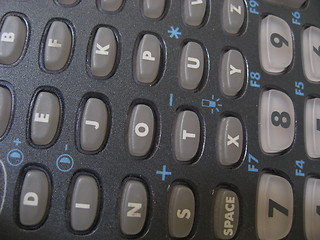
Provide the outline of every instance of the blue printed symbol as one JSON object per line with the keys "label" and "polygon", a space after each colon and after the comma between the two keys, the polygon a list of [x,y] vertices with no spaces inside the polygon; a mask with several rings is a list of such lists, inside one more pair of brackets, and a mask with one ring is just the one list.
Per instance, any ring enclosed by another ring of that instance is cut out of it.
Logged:
{"label": "blue printed symbol", "polygon": [[220,109],[218,108],[222,107],[222,105],[220,102],[219,104],[220,98],[217,99],[216,100],[214,95],[212,95],[212,99],[210,100],[206,99],[202,99],[202,107],[212,108],[211,109],[211,113],[213,114],[216,112],[214,111],[220,112]]}
{"label": "blue printed symbol", "polygon": [[22,143],[19,139],[19,138],[16,139],[12,142],[17,146],[21,144]]}
{"label": "blue printed symbol", "polygon": [[174,28],[173,26],[170,26],[170,30],[168,30],[168,33],[171,35],[168,37],[173,38],[179,39],[181,34],[179,27]]}
{"label": "blue printed symbol", "polygon": [[74,162],[73,158],[69,155],[67,154],[63,154],[59,156],[56,161],[56,167],[62,172],[68,172],[73,168]]}
{"label": "blue printed symbol", "polygon": [[156,174],[161,175],[162,175],[162,181],[165,181],[166,176],[171,176],[172,174],[172,173],[167,171],[166,166],[167,165],[163,165],[163,167],[162,171],[156,171]]}
{"label": "blue printed symbol", "polygon": [[7,155],[7,162],[12,166],[19,166],[24,160],[24,156],[21,150],[17,149],[13,149],[9,151]]}
{"label": "blue printed symbol", "polygon": [[173,106],[173,96],[175,96],[171,93],[170,93],[169,106]]}

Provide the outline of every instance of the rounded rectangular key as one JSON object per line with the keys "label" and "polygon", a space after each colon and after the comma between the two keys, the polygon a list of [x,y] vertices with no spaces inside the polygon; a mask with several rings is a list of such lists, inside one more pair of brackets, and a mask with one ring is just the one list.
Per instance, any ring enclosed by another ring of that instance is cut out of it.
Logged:
{"label": "rounded rectangular key", "polygon": [[0,64],[11,65],[18,61],[21,56],[27,40],[27,27],[24,21],[20,17],[11,15],[6,17],[3,21],[0,34]]}
{"label": "rounded rectangular key", "polygon": [[137,104],[133,109],[131,113],[129,124],[128,137],[128,145],[130,154],[137,157],[144,157],[150,152],[151,148],[154,143],[155,127],[155,118],[152,109],[148,106],[144,104]]}
{"label": "rounded rectangular key", "polygon": [[201,45],[195,42],[189,42],[183,47],[180,62],[180,74],[179,83],[181,87],[187,90],[196,90],[199,86],[204,75],[204,71],[205,57],[204,51],[201,46]]}
{"label": "rounded rectangular key", "polygon": [[71,228],[75,231],[88,231],[93,225],[96,219],[97,215],[99,200],[100,196],[99,192],[99,188],[96,180],[91,176],[82,174],[82,175],[77,176],[74,186],[72,190],[72,194],[70,210],[71,217],[70,220]]}
{"label": "rounded rectangular key", "polygon": [[320,29],[312,26],[303,31],[302,40],[302,53],[303,67],[305,75],[308,80],[312,82],[320,82]]}
{"label": "rounded rectangular key", "polygon": [[86,103],[83,110],[81,120],[80,141],[80,145],[81,149],[87,152],[94,152],[98,151],[102,148],[107,136],[107,131],[108,123],[109,119],[108,112],[106,105],[103,101],[97,98],[89,98]]}
{"label": "rounded rectangular key", "polygon": [[193,193],[191,189],[184,185],[175,185],[172,189],[170,199],[168,213],[168,223],[169,233],[171,237],[176,238],[186,238],[190,233],[192,229],[194,223],[195,213],[195,198]]}
{"label": "rounded rectangular key", "polygon": [[47,175],[43,171],[37,170],[29,170],[26,174],[24,178],[20,195],[19,216],[20,223],[25,226],[29,227],[33,227],[38,225],[42,223],[46,214],[48,210],[49,196],[50,189],[49,182]]}
{"label": "rounded rectangular key", "polygon": [[99,0],[96,2],[98,2],[102,10],[111,12],[115,12],[115,11],[119,10],[123,3],[123,0]]}
{"label": "rounded rectangular key", "polygon": [[130,180],[125,183],[123,189],[120,208],[120,225],[122,233],[130,236],[134,236],[140,233],[145,225],[147,216],[148,206],[148,198],[147,191],[143,183],[139,181],[135,180]]}
{"label": "rounded rectangular key", "polygon": [[260,40],[259,44],[260,54],[260,61],[263,68],[266,72],[271,73],[282,73],[291,63],[293,59],[293,40],[291,30],[288,24],[282,19],[273,15],[269,15],[261,21],[260,32]]}
{"label": "rounded rectangular key", "polygon": [[278,90],[269,90],[263,92],[260,101],[259,131],[260,135],[260,142],[262,150],[267,153],[278,153],[283,151],[290,147],[293,142],[294,138],[295,130],[295,114],[293,105],[292,101],[289,96],[282,92]]}
{"label": "rounded rectangular key", "polygon": [[113,31],[109,28],[105,27],[100,27],[95,34],[94,39],[92,46],[91,53],[91,72],[94,77],[105,78],[111,74],[114,69],[117,55],[117,41]]}
{"label": "rounded rectangular key", "polygon": [[293,218],[293,191],[291,186],[289,182],[284,178],[275,175],[264,173],[260,178],[258,185],[256,213],[256,223],[257,231],[259,239],[264,240],[278,240],[285,238],[288,234],[292,226]]}
{"label": "rounded rectangular key", "polygon": [[223,8],[222,21],[223,27],[225,31],[231,34],[238,34],[240,31],[244,23],[246,15],[246,10],[245,5],[243,0],[225,0],[224,3]]}
{"label": "rounded rectangular key", "polygon": [[0,87],[0,123],[1,121],[0,128],[0,138],[4,135],[8,127],[11,115],[12,105],[12,97],[10,92],[7,88],[3,87]]}
{"label": "rounded rectangular key", "polygon": [[44,49],[44,66],[46,70],[51,71],[59,71],[64,69],[68,62],[70,57],[72,45],[72,34],[70,29],[66,23],[62,21],[53,21],[50,25],[46,37]]}
{"label": "rounded rectangular key", "polygon": [[143,0],[143,12],[146,17],[155,19],[159,18],[163,15],[165,7],[166,1],[167,0]]}
{"label": "rounded rectangular key", "polygon": [[320,142],[320,98],[316,98],[312,99],[308,99],[306,103],[305,110],[304,122],[305,138],[305,145],[307,154],[312,158],[320,158],[320,148],[319,150]]}
{"label": "rounded rectangular key", "polygon": [[57,0],[58,3],[62,5],[69,6],[74,6],[80,2],[80,0]]}
{"label": "rounded rectangular key", "polygon": [[305,0],[264,0],[271,3],[273,3],[283,5],[289,7],[295,8],[299,8],[303,6],[303,4],[307,1]]}
{"label": "rounded rectangular key", "polygon": [[60,102],[58,98],[55,94],[49,92],[43,91],[39,92],[35,99],[34,104],[32,109],[31,130],[30,135],[33,144],[41,146],[45,146],[51,144],[57,134],[61,116],[60,107]]}
{"label": "rounded rectangular key", "polygon": [[305,186],[304,199],[304,225],[305,233],[307,240],[316,240],[320,239],[320,179],[313,178],[309,178]]}
{"label": "rounded rectangular key", "polygon": [[208,0],[184,0],[183,9],[183,19],[186,24],[192,26],[200,26],[203,22],[206,13],[207,1]]}

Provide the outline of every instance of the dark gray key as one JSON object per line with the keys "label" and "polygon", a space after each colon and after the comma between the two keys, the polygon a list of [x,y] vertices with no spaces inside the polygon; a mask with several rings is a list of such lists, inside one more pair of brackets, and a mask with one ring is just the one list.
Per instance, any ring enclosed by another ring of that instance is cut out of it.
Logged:
{"label": "dark gray key", "polygon": [[226,117],[222,119],[219,130],[219,139],[217,153],[218,151],[219,161],[223,166],[231,166],[237,163],[240,159],[243,149],[244,144],[243,143],[244,140],[243,135],[243,129],[242,124],[238,118],[232,117]]}
{"label": "dark gray key", "polygon": [[95,151],[99,150],[102,146],[104,142],[107,135],[107,129],[109,117],[108,116],[108,111],[106,105],[102,100],[95,98],[89,98],[87,101],[85,106],[83,110],[81,123],[80,140],[80,144],[81,148],[85,151]]}
{"label": "dark gray key", "polygon": [[146,220],[148,206],[148,198],[146,189],[143,183],[140,182],[140,181],[130,180],[125,183],[123,190],[121,202],[120,217],[120,225],[122,233],[126,235],[135,235],[139,234],[142,230],[145,224]]}
{"label": "dark gray key", "polygon": [[55,94],[47,92],[40,92],[37,96],[34,103],[31,122],[31,139],[34,144],[43,146],[51,143],[56,135],[61,115],[60,110],[60,104],[58,98]]}
{"label": "dark gray key", "polygon": [[102,9],[102,10],[106,11],[110,11],[113,12],[119,10],[123,3],[123,0],[100,0],[100,5]]}
{"label": "dark gray key", "polygon": [[29,170],[25,176],[22,188],[20,197],[19,214],[20,224],[27,226],[35,226],[41,223],[47,211],[49,199],[49,188],[50,188],[48,179],[45,173],[39,170]]}
{"label": "dark gray key", "polygon": [[7,88],[1,87],[0,88],[0,123],[1,121],[0,128],[0,136],[1,138],[6,131],[9,123],[12,107],[12,97],[10,92]]}
{"label": "dark gray key", "polygon": [[74,231],[84,231],[89,230],[92,226],[97,216],[97,212],[99,199],[99,189],[98,185],[96,181],[93,177],[86,175],[81,175],[77,177],[73,190],[71,202],[71,226]]}
{"label": "dark gray key", "polygon": [[179,82],[181,87],[187,90],[196,90],[198,87],[203,77],[204,71],[204,62],[205,62],[203,49],[202,48],[199,43],[193,42],[188,42],[183,48],[181,56],[180,65],[180,75]]}
{"label": "dark gray key", "polygon": [[184,0],[183,13],[183,17],[184,21],[187,25],[194,26],[198,26],[202,24],[206,11],[207,0]]}
{"label": "dark gray key", "polygon": [[0,162],[0,216],[2,211],[3,210],[6,198],[7,190],[7,173],[6,168],[1,159]]}
{"label": "dark gray key", "polygon": [[164,11],[166,0],[143,0],[143,12],[146,17],[153,18],[153,19],[160,18],[162,15]]}
{"label": "dark gray key", "polygon": [[199,147],[200,139],[200,122],[198,117],[196,113],[191,111],[187,110],[179,113],[175,124],[174,135],[174,149],[175,155],[177,160],[182,161],[189,161],[193,159],[198,151]]}
{"label": "dark gray key", "polygon": [[183,238],[187,237],[190,233],[192,229],[194,221],[195,213],[195,200],[194,195],[190,188],[183,185],[175,185],[172,190],[171,193],[169,205],[168,221],[169,233],[171,237],[176,238]]}
{"label": "dark gray key", "polygon": [[243,26],[246,14],[246,10],[245,5],[243,0],[226,0],[224,1],[223,10],[223,16],[222,21],[223,27],[225,31],[231,34],[236,34],[240,31],[242,26]]}
{"label": "dark gray key", "polygon": [[148,84],[152,84],[156,81],[159,74],[161,55],[161,47],[160,42],[157,37],[151,34],[145,34],[141,40],[138,48],[136,62],[136,68],[137,80],[142,83]]}
{"label": "dark gray key", "polygon": [[58,4],[59,3],[63,5],[69,5],[70,6],[78,4],[80,1],[81,0],[58,0]]}
{"label": "dark gray key", "polygon": [[64,22],[60,21],[54,21],[51,25],[47,34],[46,39],[44,53],[44,65],[47,70],[52,71],[58,71],[63,69],[67,63],[69,59],[71,51],[72,43],[72,35],[70,30],[68,26]]}
{"label": "dark gray key", "polygon": [[239,201],[238,197],[236,193],[230,190],[221,188],[215,194],[215,199],[213,217],[214,227],[214,231],[216,238],[221,239],[232,239],[237,232],[239,222],[239,218],[240,210]]}
{"label": "dark gray key", "polygon": [[153,144],[154,136],[154,130],[155,120],[154,115],[152,109],[148,106],[143,104],[139,104],[134,107],[130,117],[128,136],[128,145],[130,154],[138,157],[142,157],[148,154]]}
{"label": "dark gray key", "polygon": [[114,68],[116,58],[117,54],[117,42],[113,31],[109,28],[104,27],[100,27],[96,33],[93,43],[91,53],[91,71],[93,76],[100,77],[107,77],[111,72]]}
{"label": "dark gray key", "polygon": [[19,17],[15,16],[9,16],[5,18],[2,26],[0,34],[0,64],[4,64],[9,65],[15,63],[20,57],[23,51],[25,45],[27,34],[27,28],[25,22],[20,19]]}
{"label": "dark gray key", "polygon": [[242,55],[239,51],[235,50],[229,50],[228,52],[224,53],[222,60],[221,69],[221,78],[220,80],[222,92],[226,95],[230,97],[234,97],[235,96],[239,93],[242,88],[244,84],[246,71],[245,67],[245,63],[244,59]]}
{"label": "dark gray key", "polygon": [[283,5],[294,8],[299,8],[303,6],[303,4],[307,1],[305,0],[265,0],[265,1],[277,4]]}

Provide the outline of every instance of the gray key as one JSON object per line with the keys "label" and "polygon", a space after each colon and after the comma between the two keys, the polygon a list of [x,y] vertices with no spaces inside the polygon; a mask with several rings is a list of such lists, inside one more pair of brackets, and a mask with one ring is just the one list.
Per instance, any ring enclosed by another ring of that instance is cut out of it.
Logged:
{"label": "gray key", "polygon": [[137,104],[133,109],[130,118],[128,134],[128,145],[130,154],[134,156],[141,157],[145,156],[149,153],[154,140],[154,130],[155,120],[153,112],[149,106],[142,104]]}
{"label": "gray key", "polygon": [[40,92],[36,97],[32,112],[31,127],[31,139],[33,143],[37,145],[44,146],[50,144],[53,140],[56,135],[61,115],[60,110],[60,104],[57,96],[52,93],[46,92]]}
{"label": "gray key", "polygon": [[219,158],[219,162],[224,166],[231,166],[237,163],[240,159],[243,149],[244,145],[243,130],[242,124],[238,118],[232,117],[226,117],[221,120],[219,131],[219,137],[218,150],[217,148]]}
{"label": "gray key", "polygon": [[273,15],[269,15],[261,21],[260,32],[260,40],[259,44],[260,54],[260,59],[261,65],[266,72],[271,73],[282,73],[291,63],[293,59],[293,40],[291,30],[288,24],[282,19]]}
{"label": "gray key", "polygon": [[2,26],[0,34],[0,64],[4,64],[9,65],[15,63],[19,59],[22,54],[25,45],[27,34],[27,28],[25,23],[19,17],[15,16],[9,16],[5,18]]}
{"label": "gray key", "polygon": [[1,121],[0,128],[0,137],[2,137],[6,131],[8,127],[10,119],[12,107],[12,97],[10,92],[7,88],[1,87],[0,88],[0,123]]}
{"label": "gray key", "polygon": [[304,122],[305,142],[306,151],[309,157],[314,158],[320,158],[320,147],[319,149],[320,143],[320,98],[316,98],[312,99],[308,99],[306,103],[305,110]]}
{"label": "gray key", "polygon": [[245,5],[243,0],[225,0],[223,5],[222,24],[225,31],[231,34],[238,34],[243,26],[246,15],[246,10]]}
{"label": "gray key", "polygon": [[239,201],[238,197],[236,193],[230,190],[221,188],[215,194],[215,199],[213,217],[214,227],[214,231],[216,238],[221,239],[232,239],[237,232],[239,222],[240,208]]}
{"label": "gray key", "polygon": [[148,84],[152,84],[156,81],[159,74],[161,55],[161,47],[160,42],[156,36],[149,34],[145,34],[141,40],[138,48],[136,62],[136,68],[137,80],[142,83]]}
{"label": "gray key", "polygon": [[20,224],[27,226],[35,226],[41,223],[43,220],[48,208],[49,196],[49,182],[47,177],[45,173],[39,170],[29,170],[25,176],[22,188],[20,197],[19,214]]}
{"label": "gray key", "polygon": [[275,175],[269,174],[263,174],[260,178],[258,186],[257,194],[256,219],[256,223],[257,231],[259,239],[264,240],[276,240],[285,238],[288,234],[292,226],[293,218],[293,191],[291,186],[289,182],[285,179],[281,177]]}
{"label": "gray key", "polygon": [[71,51],[72,43],[72,35],[70,30],[68,26],[64,22],[60,21],[54,21],[51,25],[47,34],[46,39],[44,50],[44,65],[47,70],[52,71],[58,71],[63,69],[66,65],[69,59]]}
{"label": "gray key", "polygon": [[222,59],[221,70],[221,78],[220,80],[222,92],[226,95],[230,97],[233,97],[237,95],[240,91],[244,85],[246,71],[245,67],[245,63],[244,59],[242,55],[239,51],[235,50],[232,49],[225,53],[224,54]]}
{"label": "gray key", "polygon": [[312,26],[303,31],[302,40],[302,53],[303,67],[305,75],[308,80],[312,82],[320,82],[320,28],[317,28]]}
{"label": "gray key", "polygon": [[6,168],[1,159],[0,162],[0,216],[3,210],[6,198],[7,190],[7,173]]}
{"label": "gray key", "polygon": [[100,5],[102,9],[102,10],[106,11],[110,11],[113,12],[119,10],[123,3],[123,0],[100,0]]}
{"label": "gray key", "polygon": [[87,101],[85,106],[83,110],[81,123],[80,140],[80,144],[81,148],[85,151],[95,151],[99,150],[102,146],[106,138],[107,134],[107,129],[109,117],[108,116],[108,111],[106,105],[102,100],[95,98],[91,98],[87,100]]}
{"label": "gray key", "polygon": [[299,8],[303,6],[303,4],[307,1],[305,0],[264,0],[268,2],[282,5],[294,8]]}
{"label": "gray key", "polygon": [[71,226],[74,231],[85,231],[90,229],[94,223],[97,216],[98,205],[99,199],[99,189],[96,181],[93,177],[86,175],[81,175],[77,177],[75,184],[73,188],[71,203]]}
{"label": "gray key", "polygon": [[134,180],[130,180],[125,183],[125,185],[123,189],[121,201],[120,218],[120,225],[122,233],[126,235],[130,235],[130,236],[139,234],[142,230],[145,224],[146,220],[148,205],[148,198],[146,189],[143,183]]}
{"label": "gray key", "polygon": [[188,161],[192,160],[195,156],[199,149],[200,137],[200,123],[199,118],[196,113],[191,111],[187,110],[179,113],[175,124],[174,135],[174,149],[175,155],[177,160],[182,161]]}
{"label": "gray key", "polygon": [[191,189],[186,186],[182,185],[175,185],[172,190],[171,193],[169,205],[168,219],[168,223],[169,233],[171,237],[176,238],[183,238],[187,237],[190,233],[192,229],[194,221],[195,213],[195,198],[193,193]]}
{"label": "gray key", "polygon": [[293,142],[295,133],[295,114],[293,105],[292,101],[289,96],[282,92],[277,90],[270,90],[263,92],[260,102],[260,115],[259,120],[260,132],[260,142],[262,150],[267,153],[278,153],[285,150],[290,147]]}
{"label": "gray key", "polygon": [[181,87],[187,90],[196,90],[200,84],[204,74],[204,65],[205,61],[204,56],[204,52],[202,48],[199,43],[193,42],[188,42],[183,48],[180,61],[180,75],[179,82]]}
{"label": "gray key", "polygon": [[166,0],[143,0],[143,12],[146,17],[155,19],[159,18],[163,15],[165,7]]}
{"label": "gray key", "polygon": [[99,77],[107,77],[111,73],[114,68],[117,54],[117,42],[114,34],[112,30],[108,28],[104,27],[100,27],[96,33],[93,43],[91,53],[91,71],[94,76]]}
{"label": "gray key", "polygon": [[184,21],[187,25],[194,26],[200,26],[202,23],[203,22],[206,11],[207,0],[184,0],[183,11],[183,17]]}
{"label": "gray key", "polygon": [[74,5],[75,5],[79,3],[81,1],[79,0],[58,0],[58,4],[59,3],[63,5],[71,5],[69,6]]}
{"label": "gray key", "polygon": [[316,240],[320,239],[320,179],[313,178],[309,178],[305,186],[304,201],[304,224],[305,232],[307,240]]}

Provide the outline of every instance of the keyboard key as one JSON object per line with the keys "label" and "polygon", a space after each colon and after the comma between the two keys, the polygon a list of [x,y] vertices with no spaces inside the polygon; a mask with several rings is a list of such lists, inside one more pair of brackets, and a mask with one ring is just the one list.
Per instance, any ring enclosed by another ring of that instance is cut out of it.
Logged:
{"label": "keyboard key", "polygon": [[10,92],[7,88],[3,87],[0,87],[0,123],[1,121],[0,128],[0,138],[3,136],[8,128],[9,123],[11,115],[12,107],[12,97]]}
{"label": "keyboard key", "polygon": [[260,61],[263,68],[266,72],[271,73],[282,73],[291,63],[293,59],[293,40],[291,30],[289,26],[285,21],[278,17],[271,15],[269,15],[262,20],[260,30]]}
{"label": "keyboard key", "polygon": [[94,77],[105,78],[111,74],[115,67],[115,63],[117,55],[117,41],[115,36],[113,32],[110,28],[104,27],[100,27],[96,32],[92,46],[91,53],[91,72]]}
{"label": "keyboard key", "polygon": [[320,82],[320,29],[312,26],[303,31],[302,42],[302,51],[303,67],[305,75],[308,80],[312,82]]}
{"label": "keyboard key", "polygon": [[148,198],[147,191],[143,183],[139,181],[135,180],[130,180],[125,183],[125,185],[123,189],[121,201],[120,218],[120,225],[122,233],[126,235],[133,236],[138,234],[142,231],[144,226],[146,222],[148,207]]}
{"label": "keyboard key", "polygon": [[100,150],[103,147],[106,140],[107,134],[108,123],[109,119],[107,107],[105,103],[101,100],[97,98],[89,98],[86,103],[83,110],[82,115],[81,121],[80,140],[80,146],[83,151],[95,153],[95,152]]}
{"label": "keyboard key", "polygon": [[259,239],[272,239],[276,240],[285,238],[288,234],[292,226],[293,218],[293,191],[291,186],[289,182],[285,179],[281,177],[274,175],[264,173],[260,178],[258,186],[257,202],[256,215],[256,223],[257,231]]}
{"label": "keyboard key", "polygon": [[141,40],[138,48],[136,60],[136,74],[137,80],[141,83],[147,84],[151,84],[155,83],[158,79],[160,67],[161,57],[161,45],[159,39],[155,36],[151,34],[145,34]]}
{"label": "keyboard key", "polygon": [[222,92],[227,96],[232,97],[237,96],[237,95],[243,87],[244,86],[246,71],[246,67],[243,55],[239,51],[231,49],[232,50],[230,50],[223,54],[221,68],[221,76],[220,80],[221,88]]}
{"label": "keyboard key", "polygon": [[225,31],[231,34],[238,34],[244,24],[245,19],[246,15],[246,10],[245,5],[243,0],[225,0],[224,3],[223,7],[222,24]]}
{"label": "keyboard key", "polygon": [[165,7],[166,1],[167,0],[143,0],[143,12],[146,17],[155,19],[159,18],[163,15]]}
{"label": "keyboard key", "polygon": [[58,0],[58,3],[62,5],[69,6],[74,6],[80,2],[80,0]]}
{"label": "keyboard key", "polygon": [[218,147],[217,151],[219,158],[219,162],[224,166],[231,166],[235,164],[240,160],[242,153],[244,149],[244,143],[243,128],[242,124],[238,118],[234,117],[226,117],[222,119],[219,128],[219,132]]}
{"label": "keyboard key", "polygon": [[320,151],[319,147],[320,143],[320,98],[315,98],[313,99],[308,99],[306,103],[305,110],[304,124],[305,134],[305,141],[306,151],[310,158],[320,158]]}
{"label": "keyboard key", "polygon": [[66,66],[70,58],[71,51],[72,45],[72,36],[71,31],[67,24],[61,21],[54,21],[50,25],[48,33],[46,37],[46,40],[44,48],[44,66],[46,70],[51,71],[58,71],[63,70]]}
{"label": "keyboard key", "polygon": [[184,0],[183,11],[183,19],[186,24],[192,26],[200,26],[203,22],[206,13],[207,1],[208,0]]}
{"label": "keyboard key", "polygon": [[261,146],[263,151],[267,153],[278,153],[285,150],[290,147],[293,142],[294,138],[295,128],[295,116],[294,109],[292,101],[289,96],[282,92],[277,90],[270,90],[263,92],[260,102],[260,120],[259,124],[260,128],[260,140]]}
{"label": "keyboard key", "polygon": [[169,205],[168,221],[169,233],[171,237],[176,238],[183,238],[187,237],[190,233],[192,229],[194,221],[195,215],[195,198],[193,193],[191,189],[186,186],[182,185],[175,185],[172,190],[171,193]]}
{"label": "keyboard key", "polygon": [[133,109],[131,113],[129,124],[128,139],[128,145],[130,154],[137,157],[144,157],[149,153],[151,148],[154,143],[155,127],[155,118],[152,109],[148,106],[144,104],[137,104]]}
{"label": "keyboard key", "polygon": [[204,65],[205,63],[204,52],[200,44],[199,44],[195,42],[188,42],[183,48],[181,56],[180,65],[180,74],[179,83],[181,87],[187,90],[195,90],[199,87],[200,83],[203,78],[204,74]]}
{"label": "keyboard key", "polygon": [[97,182],[92,176],[82,174],[77,177],[74,186],[72,190],[72,196],[70,209],[71,211],[70,221],[72,229],[75,231],[88,231],[93,225],[96,219],[98,211],[99,200],[100,196],[99,189]]}
{"label": "keyboard key", "polygon": [[174,133],[174,137],[173,141],[175,156],[178,161],[186,162],[192,160],[196,155],[199,149],[200,141],[200,123],[198,115],[194,111],[184,110],[186,111],[181,111],[178,115],[175,125]]}
{"label": "keyboard key", "polygon": [[49,197],[50,188],[49,181],[47,175],[43,171],[39,170],[29,170],[26,174],[23,182],[20,196],[19,215],[19,219],[21,224],[28,227],[34,227],[42,223],[48,210],[49,201]]}
{"label": "keyboard key", "polygon": [[215,194],[215,198],[213,216],[214,227],[214,231],[216,238],[221,239],[232,239],[237,232],[238,227],[239,223],[240,208],[239,201],[238,197],[236,193],[232,191],[227,189],[221,188]]}
{"label": "keyboard key", "polygon": [[307,240],[316,240],[320,239],[320,179],[313,178],[309,178],[305,186],[304,205],[304,224],[305,232]]}
{"label": "keyboard key", "polygon": [[7,16],[4,20],[1,28],[0,37],[0,64],[11,65],[18,61],[22,55],[27,39],[27,27],[24,21],[20,17],[16,16]]}
{"label": "keyboard key", "polygon": [[307,1],[305,0],[264,0],[271,3],[273,3],[283,5],[288,7],[297,8],[301,8],[304,4]]}
{"label": "keyboard key", "polygon": [[45,146],[51,144],[54,140],[54,139],[57,134],[61,116],[60,108],[61,108],[59,99],[55,94],[48,92],[42,91],[36,96],[32,111],[31,128],[31,139],[34,144],[40,146]]}
{"label": "keyboard key", "polygon": [[102,10],[112,12],[118,11],[121,7],[123,4],[123,0],[100,0],[96,1],[98,2]]}

